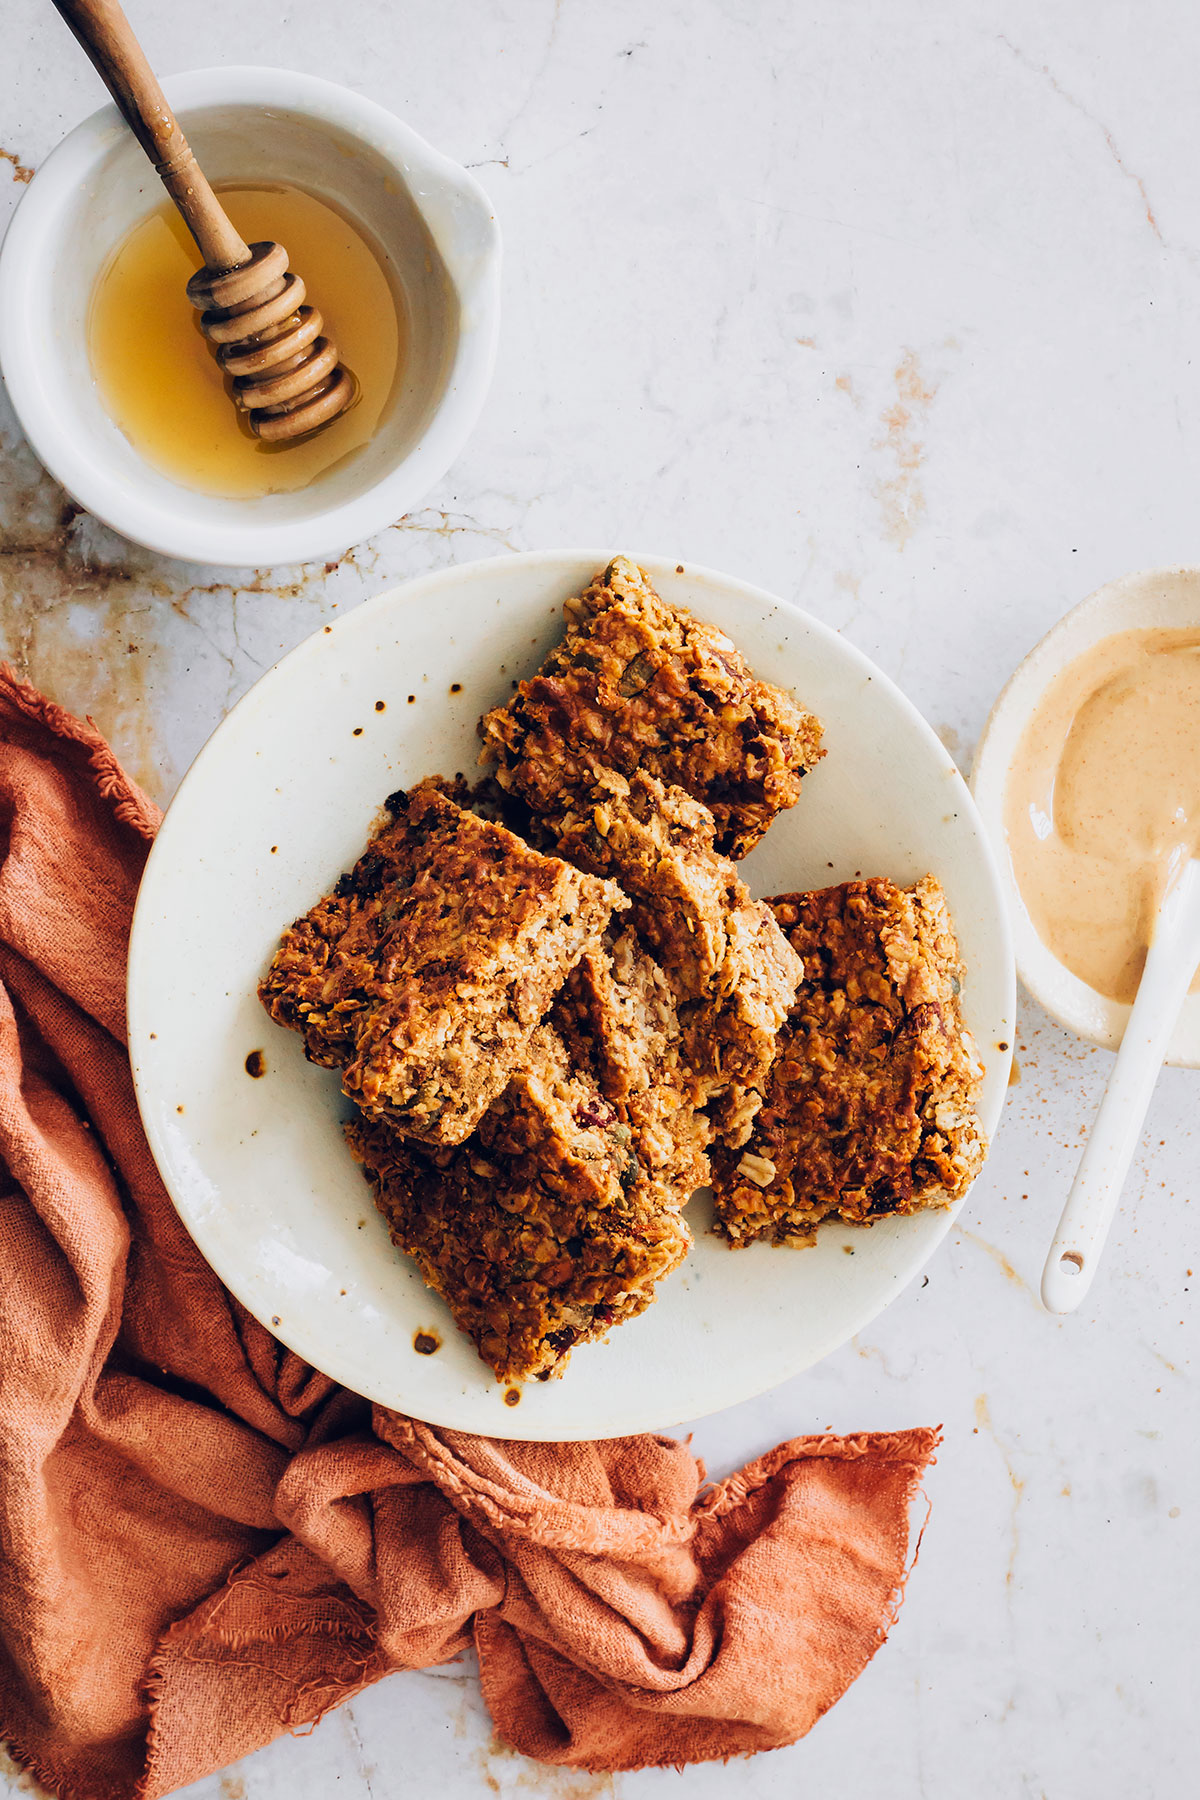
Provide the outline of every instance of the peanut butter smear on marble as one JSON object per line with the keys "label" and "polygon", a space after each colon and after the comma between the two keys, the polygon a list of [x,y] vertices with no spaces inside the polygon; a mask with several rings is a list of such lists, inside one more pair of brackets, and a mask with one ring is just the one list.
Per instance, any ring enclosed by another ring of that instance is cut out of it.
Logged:
{"label": "peanut butter smear on marble", "polygon": [[1062,963],[1092,988],[1119,1001],[1133,1001],[1141,975],[1155,917],[1170,881],[1186,859],[1200,853],[1200,629],[1142,629],[1117,633],[1097,643],[1060,673],[1047,689],[1020,739],[1005,790],[1005,832],[1017,884],[1038,936]]}

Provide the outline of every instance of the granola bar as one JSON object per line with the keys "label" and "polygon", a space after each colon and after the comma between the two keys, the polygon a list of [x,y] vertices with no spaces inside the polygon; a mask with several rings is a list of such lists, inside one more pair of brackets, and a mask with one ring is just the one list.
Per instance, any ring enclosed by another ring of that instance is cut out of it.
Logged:
{"label": "granola bar", "polygon": [[793,1003],[803,968],[766,902],[754,902],[732,863],[714,849],[715,821],[704,805],[640,772],[629,779],[604,773],[557,830],[556,845],[563,855],[583,868],[615,878],[632,901],[630,921],[661,964],[676,999],[682,1057],[690,1072],[696,1104],[707,1107],[714,1136],[734,1146],[744,1143],[761,1101],[780,1029]]}
{"label": "granola bar", "polygon": [[388,800],[392,821],[369,845],[352,872],[288,930],[258,992],[276,1022],[302,1032],[310,1060],[342,1069],[344,1090],[366,1112],[387,1116],[407,1134],[431,1143],[462,1143],[505,1087],[568,972],[625,901],[612,883],[581,873],[559,858],[541,855],[502,826],[461,808],[432,780]]}
{"label": "granola bar", "polygon": [[940,884],[928,875],[907,891],[884,879],[856,881],[813,893],[782,896],[770,904],[805,966],[805,977],[781,1040],[765,1098],[745,1148],[714,1154],[717,1227],[736,1246],[761,1238],[795,1246],[811,1244],[820,1221],[832,1217],[867,1226],[878,1218],[951,1204],[964,1193],[982,1164],[986,1147],[976,1110],[983,1069],[960,1014],[960,955]]}
{"label": "granola bar", "polygon": [[682,1059],[676,1003],[666,975],[631,929],[588,949],[568,979],[550,1014],[575,1068],[586,1075],[632,1133],[639,1161],[639,1190],[665,1206],[681,1207],[709,1178],[708,1123],[698,1111],[689,1070]]}
{"label": "granola bar", "polygon": [[540,1026],[529,1045],[528,1064],[485,1115],[476,1134],[463,1146],[419,1146],[378,1120],[359,1119],[346,1128],[351,1151],[363,1165],[396,1244],[415,1259],[427,1284],[444,1297],[456,1322],[501,1380],[547,1379],[561,1373],[573,1347],[642,1312],[653,1298],[655,1285],[685,1257],[691,1237],[677,1209],[662,1206],[640,1179],[639,1157],[629,1128],[591,1082],[573,1069],[564,1043],[549,1026]]}
{"label": "granola bar", "polygon": [[481,720],[482,761],[496,764],[496,779],[540,817],[555,818],[570,809],[571,796],[590,788],[598,771],[610,769],[627,776],[640,768],[704,802],[715,816],[717,849],[738,859],[756,844],[779,811],[795,804],[803,775],[821,756],[821,724],[780,689],[755,679],[737,649],[721,631],[660,598],[644,573],[626,557],[617,557],[578,598],[566,602],[566,637],[510,701]]}

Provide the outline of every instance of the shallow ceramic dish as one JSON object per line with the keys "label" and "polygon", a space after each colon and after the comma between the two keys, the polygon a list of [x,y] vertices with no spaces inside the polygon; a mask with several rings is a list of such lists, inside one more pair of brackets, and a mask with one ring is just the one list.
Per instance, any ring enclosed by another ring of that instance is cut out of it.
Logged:
{"label": "shallow ceramic dish", "polygon": [[163,87],[211,181],[294,184],[326,200],[351,219],[375,249],[405,315],[408,351],[374,437],[301,490],[255,498],[221,498],[186,489],[145,461],[106,412],[92,378],[86,334],[91,295],[113,250],[165,197],[152,168],[113,105],[104,107],[72,131],[41,166],[12,219],[0,255],[0,361],[15,410],[38,457],[77,501],[120,533],[165,555],[217,565],[267,566],[338,555],[409,511],[448,468],[473,426],[491,381],[499,317],[499,231],[480,183],[379,105],[357,93],[312,76],[271,68],[221,68],[169,78]]}
{"label": "shallow ceramic dish", "polygon": [[[996,701],[978,747],[971,778],[973,793],[996,851],[1012,921],[1017,969],[1029,993],[1063,1026],[1104,1047],[1118,1048],[1132,1007],[1099,993],[1065,967],[1038,935],[1021,896],[1009,852],[1003,814],[1008,773],[1025,727],[1051,682],[1067,666],[1101,640],[1116,633],[1133,629],[1200,628],[1200,569],[1178,568],[1130,574],[1105,585],[1065,615],[1026,657]],[[1165,1059],[1169,1064],[1200,1067],[1200,993],[1191,993],[1185,1001]]]}
{"label": "shallow ceramic dish", "polygon": [[[472,769],[477,757],[476,721],[561,636],[561,606],[612,553],[541,552],[470,563],[400,586],[319,632],[263,677],[216,731],[180,787],[148,862],[134,920],[129,978],[131,1048],[138,1095],[151,1146],[175,1202],[202,1251],[239,1299],[293,1349],[354,1390],[441,1425],[514,1437],[568,1439],[660,1428],[750,1397],[818,1360],[867,1323],[914,1275],[950,1226],[944,1211],[859,1229],[825,1228],[814,1250],[730,1249],[709,1234],[702,1196],[688,1208],[697,1247],[645,1315],[574,1354],[562,1380],[526,1386],[515,1408],[407,1260],[394,1250],[338,1128],[345,1111],[336,1076],[305,1063],[299,1038],[270,1024],[254,993],[280,932],[353,862],[385,795],[427,773]],[[742,870],[758,895],[818,885],[877,871],[907,884],[930,869],[944,882],[965,957],[964,1011],[988,1066],[982,1113],[989,1137],[996,1128],[1008,1079],[1015,985],[1004,907],[991,852],[966,786],[937,738],[892,683],[834,632],[762,591],[707,571],[639,557],[665,596],[721,624],[762,676],[790,687],[825,720],[828,754]],[[442,1338],[436,1355],[414,1353],[416,1331]],[[263,1051],[267,1072],[252,1080],[244,1065],[251,1052]]]}

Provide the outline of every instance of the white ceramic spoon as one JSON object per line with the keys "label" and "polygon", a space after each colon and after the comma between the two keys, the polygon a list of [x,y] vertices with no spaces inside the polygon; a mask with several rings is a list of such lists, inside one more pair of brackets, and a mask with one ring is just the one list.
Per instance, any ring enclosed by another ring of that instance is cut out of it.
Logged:
{"label": "white ceramic spoon", "polygon": [[1168,889],[1157,918],[1142,977],[1109,1081],[1067,1200],[1043,1272],[1041,1294],[1044,1305],[1055,1314],[1073,1311],[1087,1295],[1105,1243],[1160,1069],[1200,957],[1200,859],[1187,862]]}

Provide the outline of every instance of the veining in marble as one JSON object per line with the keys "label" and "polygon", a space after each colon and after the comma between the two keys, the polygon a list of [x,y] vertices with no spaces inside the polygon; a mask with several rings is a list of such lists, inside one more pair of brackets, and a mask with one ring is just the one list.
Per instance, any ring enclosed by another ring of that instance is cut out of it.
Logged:
{"label": "veining in marble", "polygon": [[[69,708],[92,712],[151,791],[165,801],[218,718],[277,657],[330,617],[409,574],[504,550],[607,542],[724,568],[810,608],[897,678],[965,769],[995,691],[1066,607],[1123,570],[1200,561],[1200,157],[1196,153],[1200,15],[1174,0],[977,0],[690,0],[441,0],[436,8],[294,0],[286,9],[127,0],[151,55],[166,72],[220,59],[288,63],[364,89],[481,176],[505,232],[505,309],[495,387],[473,440],[423,508],[332,565],[233,573],[181,566],[132,550],[76,511],[35,466],[0,399],[0,647]],[[763,1399],[694,1424],[696,1446],[716,1476],[792,1433],[944,1423],[919,1563],[888,1645],[801,1744],[745,1764],[601,1777],[535,1767],[496,1743],[470,1665],[387,1679],[298,1739],[287,1738],[189,1791],[190,1800],[546,1796],[559,1800],[841,1795],[850,1800],[1180,1800],[1195,1787],[1200,1593],[1195,1337],[1200,1076],[1164,1072],[1099,1279],[1078,1315],[1051,1318],[1036,1299],[1040,1268],[1111,1060],[1023,1003],[1007,1116],[984,1174],[929,1270],[860,1339]],[[39,159],[102,95],[45,0],[9,0],[0,91],[0,226]],[[36,1789],[0,1759],[0,1795]]]}

